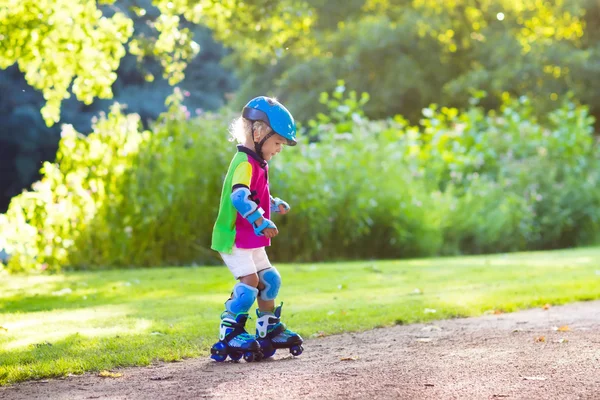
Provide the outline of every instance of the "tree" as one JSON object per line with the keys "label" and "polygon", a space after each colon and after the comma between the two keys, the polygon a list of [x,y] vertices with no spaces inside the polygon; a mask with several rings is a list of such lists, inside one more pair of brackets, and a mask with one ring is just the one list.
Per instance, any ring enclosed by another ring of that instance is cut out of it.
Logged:
{"label": "tree", "polygon": [[600,115],[600,99],[593,88],[600,85],[600,3],[595,0],[549,1],[535,0],[452,0],[376,0],[352,1],[348,9],[339,8],[339,2],[308,1],[315,9],[316,20],[312,30],[319,51],[313,55],[299,57],[293,54],[287,55],[272,65],[255,65],[239,59],[236,65],[242,84],[239,99],[245,98],[256,86],[269,90],[283,99],[296,111],[299,119],[310,118],[322,109],[316,100],[319,92],[333,90],[338,79],[343,79],[350,88],[370,93],[372,98],[365,108],[370,118],[382,118],[400,113],[417,123],[422,116],[421,110],[432,103],[464,108],[475,94],[488,93],[483,104],[489,108],[497,107],[503,94],[526,95],[534,100],[541,115],[556,107],[560,98],[571,92],[591,105],[593,114]]}
{"label": "tree", "polygon": [[[141,1],[135,7],[123,8],[121,2],[112,0],[0,0],[0,68],[5,69],[16,63],[30,85],[43,93],[46,102],[41,111],[46,124],[50,126],[59,121],[62,101],[70,97],[70,87],[77,99],[89,105],[96,98],[106,99],[114,96],[111,88],[117,77],[116,71],[127,51],[141,59],[151,55],[161,61],[164,75],[172,85],[182,80],[185,67],[199,50],[186,23],[204,24],[213,30],[217,39],[243,53],[245,58],[260,63],[269,62],[277,50],[292,47],[295,54],[310,52],[310,39],[307,34],[312,22],[309,7],[302,0],[257,0],[253,1],[231,0],[171,0]],[[146,17],[153,8],[159,11],[158,16],[148,22],[150,28],[159,34],[151,38],[143,33],[137,35],[134,31],[134,19]]]}
{"label": "tree", "polygon": [[[11,198],[40,178],[39,171],[44,161],[53,161],[60,137],[60,126],[47,127],[39,111],[44,105],[44,99],[41,93],[31,88],[17,66],[13,65],[5,70],[0,70],[0,153],[0,214],[6,210]],[[127,106],[127,111],[139,114],[143,123],[147,126],[148,122],[156,119],[165,109],[165,98],[174,90],[161,75],[161,66],[152,56],[136,62],[136,56],[130,54],[123,57],[116,72],[118,77],[112,86],[113,100],[96,99],[89,106],[79,102],[74,96],[64,101],[61,106],[61,123],[71,124],[80,132],[86,134],[90,132],[92,119],[102,112],[107,113],[114,101]],[[200,45],[201,51],[187,66],[185,79],[177,85],[188,95],[182,104],[188,109],[190,114],[217,109],[225,104],[227,94],[235,91],[238,84],[232,72],[221,65],[221,60],[229,51],[213,40],[212,33],[208,28],[197,25],[189,25],[195,42]],[[144,19],[135,19],[134,30],[151,38],[152,33],[146,22],[157,17],[148,12]],[[124,0],[121,6],[134,3],[129,0]],[[159,10],[153,10],[157,15]]]}

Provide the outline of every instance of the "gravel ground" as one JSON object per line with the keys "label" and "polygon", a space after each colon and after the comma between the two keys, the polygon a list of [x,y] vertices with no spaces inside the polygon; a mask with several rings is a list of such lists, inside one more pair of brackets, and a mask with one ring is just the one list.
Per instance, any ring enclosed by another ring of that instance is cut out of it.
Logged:
{"label": "gravel ground", "polygon": [[273,359],[256,363],[234,362],[216,363],[209,359],[192,359],[176,363],[163,363],[149,367],[120,369],[121,378],[105,378],[92,374],[17,384],[0,388],[0,398],[7,399],[238,399],[526,399],[600,399],[600,302],[586,302],[545,309],[536,309],[515,313],[401,326],[306,340],[304,354],[295,358],[280,349]]}

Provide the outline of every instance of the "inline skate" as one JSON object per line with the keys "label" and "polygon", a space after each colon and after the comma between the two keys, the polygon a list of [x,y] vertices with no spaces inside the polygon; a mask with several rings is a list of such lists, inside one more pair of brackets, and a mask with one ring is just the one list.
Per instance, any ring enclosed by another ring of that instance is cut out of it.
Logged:
{"label": "inline skate", "polygon": [[303,341],[302,337],[296,333],[290,330],[280,321],[281,311],[283,303],[274,309],[274,313],[256,311],[258,318],[256,324],[256,338],[261,348],[261,354],[260,359],[272,357],[275,353],[277,349],[288,349],[293,356],[299,356],[303,351],[302,345]]}

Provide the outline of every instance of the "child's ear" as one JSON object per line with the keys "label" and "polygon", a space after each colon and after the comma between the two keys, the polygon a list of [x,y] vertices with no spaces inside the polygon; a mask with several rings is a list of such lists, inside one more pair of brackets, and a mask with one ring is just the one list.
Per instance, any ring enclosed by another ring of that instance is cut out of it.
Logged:
{"label": "child's ear", "polygon": [[259,142],[260,140],[260,130],[254,125],[253,124],[252,130],[253,138],[255,142]]}

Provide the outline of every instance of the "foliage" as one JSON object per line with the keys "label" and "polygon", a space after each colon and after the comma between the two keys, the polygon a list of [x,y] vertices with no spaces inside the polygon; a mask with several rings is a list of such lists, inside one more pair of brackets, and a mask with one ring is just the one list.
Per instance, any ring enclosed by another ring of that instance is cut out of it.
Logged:
{"label": "foliage", "polygon": [[[54,160],[60,138],[60,126],[47,127],[38,111],[45,104],[42,94],[30,88],[18,68],[14,66],[0,72],[0,167],[4,172],[0,177],[0,213],[5,211],[11,198],[40,178],[39,169],[43,162]],[[191,61],[186,70],[186,76],[180,86],[186,95],[183,103],[193,115],[205,110],[215,110],[225,105],[225,97],[235,90],[237,83],[231,72],[220,65],[220,61],[226,52],[222,45],[215,42],[208,28],[197,26],[190,28],[201,48],[200,53]],[[139,114],[144,124],[156,119],[165,109],[164,100],[172,91],[172,87],[161,76],[161,67],[153,58],[147,57],[138,63],[134,55],[127,55],[122,60],[117,72],[118,78],[112,86],[115,101],[127,106],[127,111]],[[96,99],[92,105],[86,105],[72,98],[63,102],[60,121],[74,126],[77,131],[88,134],[91,130],[91,119],[102,111],[108,112],[113,101]],[[137,18],[135,30],[150,36],[152,31],[143,29],[147,21]],[[156,18],[149,11],[146,18]]]}
{"label": "foliage", "polygon": [[[295,150],[276,162],[283,174],[273,174],[277,182],[271,186],[298,207],[286,219],[283,229],[286,247],[273,247],[274,254],[285,259],[290,251],[300,259],[360,258],[509,251],[570,246],[593,242],[598,239],[600,192],[596,187],[600,176],[598,168],[598,148],[593,137],[593,119],[586,108],[567,100],[542,121],[536,120],[534,105],[526,98],[514,99],[506,96],[500,112],[486,112],[482,107],[474,106],[464,112],[451,108],[432,106],[424,110],[420,126],[412,126],[401,116],[385,121],[369,121],[359,117],[356,111],[341,102],[330,103],[331,113],[347,112],[345,119],[329,125],[323,116],[311,124],[321,141]],[[356,94],[348,95],[348,103],[356,106]],[[296,182],[302,182],[306,190],[298,190]]]}
{"label": "foliage", "polygon": [[[1,0],[0,5],[0,68],[5,69],[16,63],[24,74],[29,85],[42,92],[46,101],[41,113],[49,126],[59,121],[61,102],[70,96],[70,86],[77,99],[88,105],[96,98],[107,99],[113,96],[111,87],[117,77],[116,71],[127,51],[141,59],[150,56],[156,57],[162,65],[164,77],[174,84],[182,81],[184,68],[198,52],[199,48],[187,23],[203,23],[214,31],[218,39],[245,53],[248,58],[268,61],[268,54],[294,43],[300,54],[311,47],[306,33],[312,21],[305,3],[300,0],[277,1],[271,0],[256,0],[252,2],[200,0],[191,2],[167,0],[145,1],[133,6],[128,2],[81,0]],[[134,36],[134,18],[145,19],[155,8],[160,12],[146,23],[159,35],[149,37],[142,31]]]}
{"label": "foliage", "polygon": [[[382,257],[400,257],[566,247],[594,242],[600,231],[599,153],[592,132],[593,119],[586,108],[568,100],[541,120],[536,119],[534,105],[525,97],[517,99],[505,96],[501,110],[487,112],[477,104],[465,111],[432,105],[424,111],[420,126],[411,126],[402,116],[374,122],[365,117],[363,109],[369,96],[347,91],[342,80],[334,93],[320,96],[331,111],[310,122],[298,144],[274,160],[270,176],[272,192],[292,204],[292,213],[275,219],[281,232],[270,252],[277,260],[323,260]],[[168,99],[169,110],[148,130],[140,130],[139,115],[124,115],[118,106],[95,124],[93,133],[86,138],[69,127],[64,127],[56,164],[44,164],[44,177],[32,190],[14,198],[6,215],[0,215],[0,236],[6,238],[7,250],[12,256],[7,267],[12,271],[123,266],[152,266],[212,262],[219,261],[210,248],[210,236],[219,201],[222,179],[235,149],[226,139],[227,126],[234,116],[228,112],[210,113],[188,120],[181,105],[182,93],[178,91]]]}
{"label": "foliage", "polygon": [[[512,100],[506,96],[500,112],[491,112],[486,115],[481,108],[474,108],[464,113],[448,108],[437,110],[433,107],[424,110],[425,118],[420,154],[420,170],[427,179],[437,181],[440,189],[455,195],[462,200],[457,213],[450,214],[457,218],[449,231],[453,236],[464,235],[457,243],[457,250],[466,247],[474,251],[514,250],[526,248],[543,248],[579,244],[595,240],[599,216],[594,210],[600,200],[600,191],[595,188],[598,178],[598,149],[593,136],[593,121],[586,107],[579,107],[568,101],[548,115],[544,123],[539,123],[535,116],[535,106],[526,98]],[[454,242],[447,237],[444,241],[446,247]],[[459,242],[467,240],[467,246]]]}
{"label": "foliage", "polygon": [[598,86],[598,68],[600,57],[600,3],[591,0],[558,1],[522,0],[518,1],[462,0],[447,2],[435,0],[378,0],[352,1],[347,9],[335,3],[310,0],[317,16],[312,32],[319,51],[314,55],[285,54],[271,65],[255,64],[236,58],[229,61],[235,65],[243,83],[239,103],[257,88],[276,95],[297,111],[299,119],[311,118],[325,109],[316,100],[320,92],[334,90],[337,79],[341,78],[358,91],[371,93],[371,100],[364,110],[370,118],[379,119],[401,114],[416,124],[420,118],[422,109],[433,102],[465,109],[474,92],[485,91],[490,95],[482,103],[488,110],[501,106],[503,93],[507,92],[516,97],[524,95],[536,102],[536,114],[541,116],[558,107],[568,92],[573,92],[578,99],[590,105],[593,115],[600,116],[600,101],[593,88]]}
{"label": "foliage", "polygon": [[[292,109],[300,121],[328,113],[326,106],[318,101],[321,92],[334,90],[340,77],[358,91],[372,94],[363,111],[370,119],[381,119],[400,114],[417,124],[423,108],[433,103],[465,109],[472,95],[483,91],[489,94],[480,103],[487,109],[500,108],[504,92],[516,97],[524,95],[536,104],[535,115],[542,117],[558,107],[569,92],[591,108],[591,115],[600,116],[600,98],[596,94],[600,62],[600,3],[594,0],[557,1],[523,0],[518,1],[464,0],[445,2],[434,0],[350,0],[345,2],[316,0],[268,0],[216,2],[211,0],[177,1],[79,1],[47,0],[43,2],[0,0],[0,40],[0,67],[10,69],[0,76],[0,90],[9,92],[0,99],[0,112],[5,120],[0,125],[1,159],[8,171],[0,185],[8,198],[33,181],[40,161],[53,158],[60,129],[42,129],[45,121],[34,115],[43,105],[46,122],[55,123],[61,104],[63,121],[74,125],[79,132],[88,132],[91,115],[109,107],[109,101],[97,97],[112,97],[142,117],[143,122],[157,117],[171,84],[182,79],[185,66],[191,62],[181,86],[192,94],[185,102],[189,109],[217,109],[237,86],[229,75],[213,65],[225,52],[206,39],[208,31],[198,25],[210,26],[216,38],[229,48],[228,65],[234,67],[244,85],[235,97],[235,109],[260,92],[276,95]],[[21,76],[26,75],[28,84],[45,93],[35,98]],[[27,130],[26,134],[13,138],[12,130]],[[203,54],[219,53],[209,63]]]}
{"label": "foliage", "polygon": [[[94,125],[94,132],[85,137],[66,124],[63,128],[56,163],[45,163],[42,171],[43,179],[34,185],[32,190],[14,198],[6,215],[0,215],[0,229],[4,237],[11,238],[6,248],[12,256],[9,264],[14,271],[27,270],[33,265],[42,270],[64,266],[83,267],[106,265],[157,265],[158,260],[170,260],[174,263],[193,262],[211,234],[205,227],[211,223],[212,213],[196,206],[215,202],[213,196],[219,192],[222,176],[212,165],[223,165],[227,156],[223,127],[231,117],[228,113],[208,114],[202,118],[187,121],[188,111],[181,103],[184,94],[179,90],[166,101],[170,109],[153,126],[152,131],[143,130],[137,114],[125,115],[116,103],[108,116],[102,116]],[[193,222],[187,229],[181,229],[181,221]],[[213,171],[211,178],[198,170]]]}
{"label": "foliage", "polygon": [[[590,90],[597,77],[600,6],[592,0],[546,2],[538,0],[502,1],[459,0],[451,2],[432,0],[351,0],[344,3],[318,0],[266,0],[217,2],[210,0],[178,1],[164,0],[131,2],[78,0],[73,7],[62,0],[49,0],[35,5],[45,12],[39,14],[31,1],[4,0],[0,5],[0,36],[7,37],[0,48],[0,65],[3,69],[17,62],[28,83],[43,92],[47,102],[42,112],[49,125],[58,121],[60,103],[69,95],[69,86],[73,81],[73,93],[88,105],[95,98],[112,97],[111,86],[121,59],[128,52],[140,61],[152,58],[159,60],[164,77],[172,84],[180,82],[185,68],[199,50],[192,31],[199,23],[213,30],[216,39],[233,50],[228,61],[243,79],[244,86],[238,97],[238,106],[258,92],[277,95],[298,112],[300,119],[314,116],[323,109],[315,100],[321,91],[333,90],[337,78],[343,78],[355,89],[374,95],[365,112],[372,118],[384,118],[400,113],[415,122],[422,108],[433,102],[465,108],[472,91],[483,90],[489,93],[485,107],[499,106],[502,93],[508,92],[515,96],[526,95],[537,102],[540,116],[557,107],[557,100],[570,91],[591,105],[594,113],[599,108],[594,92]],[[158,71],[149,71],[147,79],[153,79]],[[65,19],[68,23],[53,23],[56,18]],[[11,33],[19,25],[19,34]]]}
{"label": "foliage", "polygon": [[133,32],[133,22],[122,13],[118,12],[109,17],[104,17],[94,1],[84,0],[75,2],[63,0],[42,1],[32,0],[4,0],[0,6],[0,68],[5,69],[13,64],[18,63],[28,82],[33,87],[43,91],[47,103],[42,109],[42,114],[48,126],[58,121],[60,104],[67,97],[69,87],[73,84],[73,91],[79,100],[89,105],[94,97],[109,98],[113,95],[110,89],[116,78],[116,70],[125,52],[124,44],[128,41]]}

